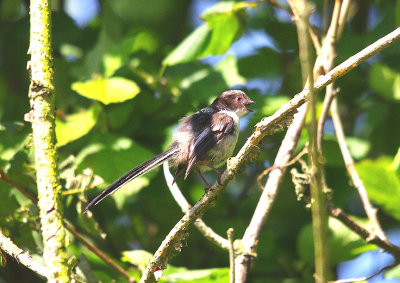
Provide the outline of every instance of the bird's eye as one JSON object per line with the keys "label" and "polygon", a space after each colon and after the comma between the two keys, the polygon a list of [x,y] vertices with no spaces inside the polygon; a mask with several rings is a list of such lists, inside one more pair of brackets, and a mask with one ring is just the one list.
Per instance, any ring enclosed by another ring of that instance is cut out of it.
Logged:
{"label": "bird's eye", "polygon": [[240,102],[244,99],[240,96],[237,96],[236,99],[237,102]]}

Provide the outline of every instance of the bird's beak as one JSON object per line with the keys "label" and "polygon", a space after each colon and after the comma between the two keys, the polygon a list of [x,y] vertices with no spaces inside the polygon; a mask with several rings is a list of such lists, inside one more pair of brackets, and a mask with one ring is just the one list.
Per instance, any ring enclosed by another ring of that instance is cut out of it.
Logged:
{"label": "bird's beak", "polygon": [[246,109],[250,112],[254,112],[254,110],[247,107],[248,105],[255,104],[255,102],[251,100],[250,100],[245,103]]}

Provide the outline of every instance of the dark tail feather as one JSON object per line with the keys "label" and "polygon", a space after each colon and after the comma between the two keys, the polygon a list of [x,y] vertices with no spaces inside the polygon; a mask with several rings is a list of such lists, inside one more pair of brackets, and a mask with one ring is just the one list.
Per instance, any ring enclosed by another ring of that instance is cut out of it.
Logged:
{"label": "dark tail feather", "polygon": [[168,158],[176,152],[177,148],[172,148],[158,155],[136,167],[132,169],[124,175],[115,181],[87,205],[83,212],[83,214],[92,207],[100,202],[109,195],[113,193],[125,184],[157,167],[167,160]]}
{"label": "dark tail feather", "polygon": [[183,165],[179,165],[176,170],[174,178],[172,184],[173,185],[179,177],[183,175],[184,171],[184,167]]}

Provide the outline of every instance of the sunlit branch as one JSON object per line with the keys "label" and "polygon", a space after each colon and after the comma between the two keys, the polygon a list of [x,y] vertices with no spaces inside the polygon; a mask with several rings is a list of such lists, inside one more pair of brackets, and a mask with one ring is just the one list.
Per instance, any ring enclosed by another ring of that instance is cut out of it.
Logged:
{"label": "sunlit branch", "polygon": [[[228,183],[232,181],[234,176],[243,171],[246,163],[255,159],[260,150],[257,146],[262,140],[265,135],[274,133],[290,125],[298,108],[306,102],[310,91],[306,88],[296,95],[271,116],[263,118],[260,122],[256,124],[254,132],[249,138],[236,156],[228,160],[228,165],[221,179],[221,185],[215,183],[209,191],[183,216],[166,237],[156,252],[153,258],[147,267],[142,277],[141,282],[155,282],[154,271],[162,270],[167,267],[168,260],[180,250],[182,246],[181,242],[188,236],[188,229],[194,222],[197,218],[201,217],[212,202]],[[320,76],[314,86],[315,90],[320,90],[332,82],[358,66],[367,59],[389,46],[400,38],[400,28],[397,29],[373,43],[361,51],[346,60],[324,76]]]}

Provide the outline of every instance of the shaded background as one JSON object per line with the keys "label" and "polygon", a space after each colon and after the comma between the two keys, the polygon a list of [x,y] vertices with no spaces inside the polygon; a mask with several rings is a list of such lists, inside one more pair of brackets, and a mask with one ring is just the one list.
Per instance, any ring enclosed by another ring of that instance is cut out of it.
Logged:
{"label": "shaded background", "polygon": [[[136,267],[149,255],[121,253],[136,250],[155,251],[169,231],[182,215],[167,189],[161,170],[157,170],[133,182],[95,207],[91,218],[81,216],[82,207],[110,183],[128,170],[165,149],[180,118],[207,105],[225,89],[241,88],[256,102],[255,113],[243,118],[237,150],[251,133],[255,122],[275,111],[301,89],[296,28],[288,13],[265,2],[249,4],[249,8],[237,6],[232,2],[159,0],[142,1],[136,0],[101,1],[91,0],[53,1],[53,43],[55,76],[58,151],[66,220],[99,248],[136,276],[140,273]],[[400,216],[399,124],[400,114],[400,46],[396,43],[338,81],[340,110],[351,152],[371,198],[379,209],[379,218],[392,243],[400,244],[399,220]],[[22,121],[29,108],[27,93],[30,79],[26,68],[29,33],[28,1],[2,0],[0,7],[0,169],[30,193],[36,195],[33,163],[29,137],[30,125]],[[251,271],[249,282],[311,282],[313,271],[312,232],[310,213],[303,202],[298,202],[290,179],[287,175],[260,239],[257,259]],[[284,132],[265,138],[259,158],[229,185],[203,219],[223,237],[229,227],[233,227],[237,237],[241,237],[250,219],[261,192],[255,181],[256,177],[273,162]],[[394,29],[400,23],[400,1],[353,1],[349,15],[349,19],[337,48],[339,63]],[[228,277],[228,254],[207,240],[193,227],[185,247],[172,261],[165,278],[201,282],[226,282]],[[0,228],[21,247],[30,251],[40,261],[42,244],[37,210],[26,197],[8,184],[0,181]],[[364,243],[339,223],[331,220],[332,271],[341,279],[371,274],[391,262],[391,257]],[[326,175],[334,203],[363,222],[367,222],[360,200],[347,175],[331,123],[329,119],[325,127],[324,148]],[[125,280],[69,234],[71,241],[68,247],[69,254],[90,265],[93,275],[104,282]],[[31,272],[10,258],[7,265],[0,269],[0,282],[33,281]],[[203,183],[192,174],[186,182],[177,181],[192,204],[203,195]],[[323,1],[314,1],[316,8],[310,22],[322,30],[326,28]],[[375,278],[369,282],[400,282],[400,271],[397,267]],[[308,137],[304,130],[298,148],[303,147]],[[215,174],[209,173],[205,178],[215,181]],[[212,33],[204,31],[207,25],[214,27]],[[191,34],[192,42],[181,42]],[[327,9],[329,16],[333,5],[329,2]],[[183,272],[200,269],[204,272]]]}

